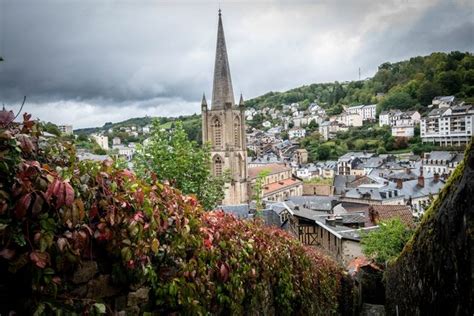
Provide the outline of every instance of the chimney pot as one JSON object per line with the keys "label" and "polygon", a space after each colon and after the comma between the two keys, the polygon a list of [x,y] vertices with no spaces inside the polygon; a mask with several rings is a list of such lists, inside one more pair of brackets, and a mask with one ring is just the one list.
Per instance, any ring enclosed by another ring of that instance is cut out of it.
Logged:
{"label": "chimney pot", "polygon": [[402,189],[403,187],[403,180],[401,179],[397,179],[396,186],[397,189]]}

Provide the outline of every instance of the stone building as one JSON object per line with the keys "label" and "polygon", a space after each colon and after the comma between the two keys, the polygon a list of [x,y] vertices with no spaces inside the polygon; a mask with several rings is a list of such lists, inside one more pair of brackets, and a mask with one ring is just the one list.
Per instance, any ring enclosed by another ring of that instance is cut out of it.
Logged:
{"label": "stone building", "polygon": [[245,129],[245,110],[242,95],[238,105],[234,103],[234,97],[225,40],[221,14],[219,9],[217,41],[213,84],[212,103],[209,109],[207,103],[205,96],[203,96],[201,108],[202,108],[202,120],[203,142],[211,144],[211,158],[212,170],[214,175],[223,175],[226,171],[230,172],[230,180],[225,187],[225,197],[221,205],[238,204],[248,202],[247,183],[247,159]]}

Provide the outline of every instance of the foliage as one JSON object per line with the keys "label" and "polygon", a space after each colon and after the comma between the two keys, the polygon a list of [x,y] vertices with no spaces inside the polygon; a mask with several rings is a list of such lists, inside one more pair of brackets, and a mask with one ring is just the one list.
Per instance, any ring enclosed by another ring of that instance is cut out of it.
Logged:
{"label": "foliage", "polygon": [[264,206],[263,205],[263,191],[265,183],[265,178],[269,175],[270,171],[268,170],[263,170],[258,174],[254,185],[252,188],[253,194],[254,192],[252,199],[256,201],[256,209],[257,213],[258,213],[263,210]]}
{"label": "foliage", "polygon": [[93,299],[85,299],[72,292],[71,276],[83,260],[99,260],[100,269],[112,274],[114,287],[126,289],[133,283],[151,287],[148,311],[159,314],[202,314],[295,313],[317,315],[336,314],[340,300],[342,272],[332,261],[315,250],[304,247],[300,242],[281,230],[263,227],[260,221],[241,221],[220,211],[204,212],[197,200],[159,182],[148,183],[132,172],[119,168],[113,161],[97,162],[76,160],[74,147],[71,143],[42,139],[36,125],[27,114],[23,123],[0,127],[0,273],[11,292],[22,297],[20,309],[26,314],[80,313],[112,311],[113,305]]}
{"label": "foliage", "polygon": [[[450,53],[432,53],[431,55],[414,57],[408,60],[395,63],[385,63],[379,66],[377,73],[373,77],[363,81],[354,81],[346,83],[324,83],[307,85],[283,92],[271,92],[256,98],[246,101],[246,106],[256,108],[275,107],[296,102],[305,105],[312,102],[316,102],[325,108],[328,115],[336,115],[342,111],[342,105],[368,104],[381,102],[383,109],[398,107],[402,109],[411,109],[415,107],[423,112],[434,96],[443,95],[454,95],[459,98],[468,100],[474,98],[474,56],[470,53],[463,53],[454,51]],[[383,93],[386,97],[378,98],[377,93]]]}
{"label": "foliage", "polygon": [[134,168],[137,174],[151,183],[157,180],[162,181],[167,181],[174,187],[180,189],[184,194],[195,194],[206,210],[211,210],[224,198],[224,192],[223,188],[226,181],[227,176],[213,176],[210,168],[211,164],[210,151],[209,146],[200,146],[194,141],[189,140],[181,122],[177,122],[172,130],[164,130],[160,128],[159,121],[155,120],[152,124],[152,132],[148,142],[143,145],[138,147],[134,157]]}
{"label": "foliage", "polygon": [[403,248],[414,232],[408,228],[399,218],[396,218],[385,221],[383,221],[378,224],[379,228],[362,235],[361,243],[364,254],[381,264],[385,264],[389,260],[396,258],[401,252]]}

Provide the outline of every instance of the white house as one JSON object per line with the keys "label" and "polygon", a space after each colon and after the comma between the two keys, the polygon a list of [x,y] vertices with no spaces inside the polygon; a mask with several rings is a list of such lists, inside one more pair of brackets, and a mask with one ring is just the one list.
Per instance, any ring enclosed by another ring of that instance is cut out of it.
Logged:
{"label": "white house", "polygon": [[399,137],[412,138],[414,135],[414,126],[404,125],[406,126],[393,126],[391,129],[391,133],[393,137]]}
{"label": "white house", "polygon": [[106,136],[95,134],[91,135],[91,136],[97,143],[102,149],[107,150],[109,149],[108,141],[108,137]]}
{"label": "white house", "polygon": [[376,104],[372,104],[370,105],[361,105],[349,107],[345,110],[349,113],[353,113],[358,114],[362,117],[363,121],[370,120],[375,120],[376,116]]}
{"label": "white house", "polygon": [[305,137],[306,135],[306,130],[303,128],[298,127],[294,127],[288,131],[288,135],[290,139],[301,138]]}

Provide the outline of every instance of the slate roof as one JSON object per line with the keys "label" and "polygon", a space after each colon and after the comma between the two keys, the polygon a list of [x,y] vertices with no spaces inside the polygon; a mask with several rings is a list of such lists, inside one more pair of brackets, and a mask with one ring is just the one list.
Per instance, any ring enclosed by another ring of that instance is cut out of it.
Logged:
{"label": "slate roof", "polygon": [[245,219],[250,217],[249,209],[249,205],[247,204],[236,204],[238,205],[233,205],[219,206],[218,209],[222,209],[225,213],[229,213],[234,215],[235,216],[240,219]]}
{"label": "slate roof", "polygon": [[400,191],[395,188],[396,184],[394,184],[394,187],[370,188],[364,188],[360,187],[356,188],[350,190],[345,193],[344,197],[349,198],[360,199],[365,200],[363,199],[378,201],[388,200],[398,198],[403,195]]}
{"label": "slate roof", "polygon": [[293,205],[303,206],[309,209],[320,211],[328,212],[333,208],[334,202],[338,200],[338,197],[315,196],[292,196],[288,197],[288,201],[293,203]]}
{"label": "slate roof", "polygon": [[[403,185],[401,189],[399,189],[400,195],[404,195],[405,199],[412,198],[416,198],[425,197],[430,195],[434,195],[439,193],[445,184],[443,180],[434,181],[434,178],[426,178],[425,176],[424,183],[424,187],[418,186],[418,179],[414,180],[405,181],[401,184]],[[396,188],[396,183],[390,182],[389,185],[390,188]]]}

